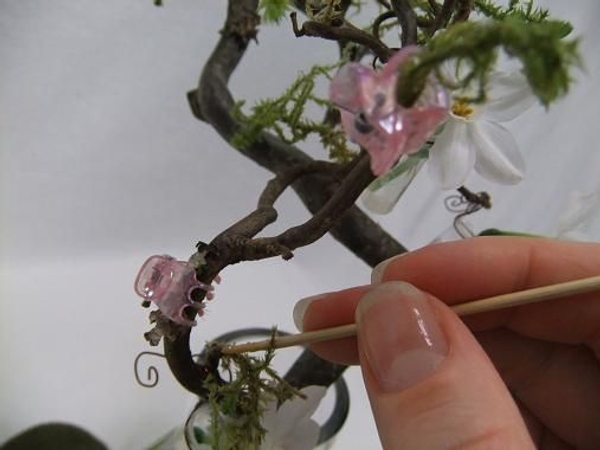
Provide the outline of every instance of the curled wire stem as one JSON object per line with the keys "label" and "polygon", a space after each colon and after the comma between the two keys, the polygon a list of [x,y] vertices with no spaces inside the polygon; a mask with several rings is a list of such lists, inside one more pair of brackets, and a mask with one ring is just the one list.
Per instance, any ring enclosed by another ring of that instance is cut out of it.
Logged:
{"label": "curled wire stem", "polygon": [[450,212],[455,213],[463,213],[466,209],[466,208],[469,203],[462,195],[455,194],[449,196],[444,199],[444,205],[446,209]]}
{"label": "curled wire stem", "polygon": [[397,18],[396,13],[392,11],[386,11],[378,16],[374,21],[372,27],[372,33],[377,39],[381,39],[381,27],[384,22],[391,19]]}
{"label": "curled wire stem", "polygon": [[145,356],[156,356],[161,358],[165,358],[165,355],[160,353],[147,351],[143,351],[138,354],[134,361],[134,374],[136,381],[140,386],[148,388],[153,388],[158,384],[159,380],[159,373],[157,368],[153,365],[149,365],[147,369],[146,376],[147,381],[144,381],[140,375],[140,366],[139,366],[141,358]]}
{"label": "curled wire stem", "polygon": [[[141,351],[136,357],[134,361],[134,376],[138,384],[143,387],[149,388],[153,388],[158,384],[160,379],[159,372],[157,367],[153,365],[149,365],[147,369],[146,376],[147,381],[142,380],[140,365],[141,359],[146,356],[153,356],[165,359],[166,355],[161,353],[149,351]],[[199,353],[195,355],[192,355],[193,359],[199,357]]]}
{"label": "curled wire stem", "polygon": [[444,199],[445,206],[448,211],[457,214],[453,221],[453,226],[458,235],[463,239],[476,236],[475,234],[463,220],[466,216],[473,214],[483,208],[487,209],[491,208],[491,199],[488,193],[484,192],[474,193],[462,185],[458,190],[459,194],[449,196]]}
{"label": "curled wire stem", "polygon": [[477,207],[462,213],[455,217],[453,221],[453,227],[457,233],[462,239],[466,239],[475,236],[475,234],[470,228],[462,219],[468,215],[478,211],[482,207]]}

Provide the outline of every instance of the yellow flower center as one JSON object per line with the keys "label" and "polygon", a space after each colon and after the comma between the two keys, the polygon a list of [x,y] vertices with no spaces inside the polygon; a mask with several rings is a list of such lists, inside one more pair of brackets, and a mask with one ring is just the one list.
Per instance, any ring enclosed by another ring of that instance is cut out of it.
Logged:
{"label": "yellow flower center", "polygon": [[470,118],[474,111],[471,105],[463,100],[459,99],[454,101],[452,108],[452,113],[457,116],[462,117],[466,119]]}

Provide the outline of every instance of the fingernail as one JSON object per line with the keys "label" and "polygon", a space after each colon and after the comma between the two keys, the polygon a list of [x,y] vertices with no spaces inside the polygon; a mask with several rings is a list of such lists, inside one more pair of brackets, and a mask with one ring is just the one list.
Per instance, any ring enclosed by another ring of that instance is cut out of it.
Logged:
{"label": "fingernail", "polygon": [[444,334],[438,324],[435,312],[430,305],[427,295],[408,283],[395,281],[381,284],[370,291],[362,298],[358,306],[356,316],[359,335],[359,341],[367,361],[382,390],[387,392],[400,391],[416,384],[433,374],[444,359],[448,352],[448,345]]}
{"label": "fingernail", "polygon": [[323,295],[317,295],[309,297],[300,300],[296,303],[293,309],[293,320],[296,327],[299,331],[303,331],[303,319],[306,311],[309,305],[314,301],[318,299],[323,297]]}
{"label": "fingernail", "polygon": [[371,277],[371,284],[377,284],[382,281],[384,272],[389,263],[398,258],[403,256],[406,253],[403,253],[387,259],[381,262],[372,270]]}

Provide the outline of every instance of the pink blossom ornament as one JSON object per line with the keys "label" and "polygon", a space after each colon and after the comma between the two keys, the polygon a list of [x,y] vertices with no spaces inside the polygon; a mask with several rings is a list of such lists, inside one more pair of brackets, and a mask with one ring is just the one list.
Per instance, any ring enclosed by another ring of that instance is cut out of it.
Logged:
{"label": "pink blossom ornament", "polygon": [[195,268],[185,261],[179,261],[169,255],[153,255],[141,267],[134,283],[134,291],[146,301],[153,301],[165,316],[177,323],[188,326],[195,326],[196,322],[187,318],[184,311],[188,308],[194,308],[199,315],[203,315],[204,303],[192,301],[191,293],[196,289],[201,289],[207,292],[207,299],[211,300],[213,286],[197,281]]}
{"label": "pink blossom ornament", "polygon": [[449,108],[449,99],[444,89],[432,80],[428,82],[417,102],[411,108],[404,108],[396,102],[396,86],[400,67],[408,57],[419,51],[416,46],[404,48],[397,52],[379,72],[358,63],[349,63],[340,68],[330,85],[330,100],[341,109],[342,126],[351,139],[367,150],[370,156],[372,172],[378,176],[383,174],[392,168],[402,155],[416,153],[446,116]]}

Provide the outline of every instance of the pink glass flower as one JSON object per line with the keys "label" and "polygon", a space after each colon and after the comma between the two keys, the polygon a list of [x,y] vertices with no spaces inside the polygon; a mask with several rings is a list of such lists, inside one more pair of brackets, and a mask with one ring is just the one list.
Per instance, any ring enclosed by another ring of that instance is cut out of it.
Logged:
{"label": "pink glass flower", "polygon": [[418,151],[440,123],[446,117],[449,107],[449,99],[444,89],[431,79],[416,102],[411,108],[405,108],[396,103],[396,85],[400,66],[412,55],[418,51],[417,47],[405,47],[396,53],[379,72],[358,63],[349,63],[340,68],[330,85],[330,100],[341,109],[342,126],[351,139],[367,150],[370,156],[372,172],[378,176],[386,172],[394,166],[401,155],[414,153]]}
{"label": "pink glass flower", "polygon": [[177,323],[188,326],[195,326],[196,322],[187,318],[184,313],[187,308],[194,308],[199,315],[203,315],[204,303],[192,301],[191,292],[196,289],[201,289],[207,292],[207,299],[211,300],[213,286],[197,281],[195,269],[187,262],[179,261],[169,255],[153,255],[141,267],[134,283],[134,291],[145,300],[154,302],[165,316]]}

